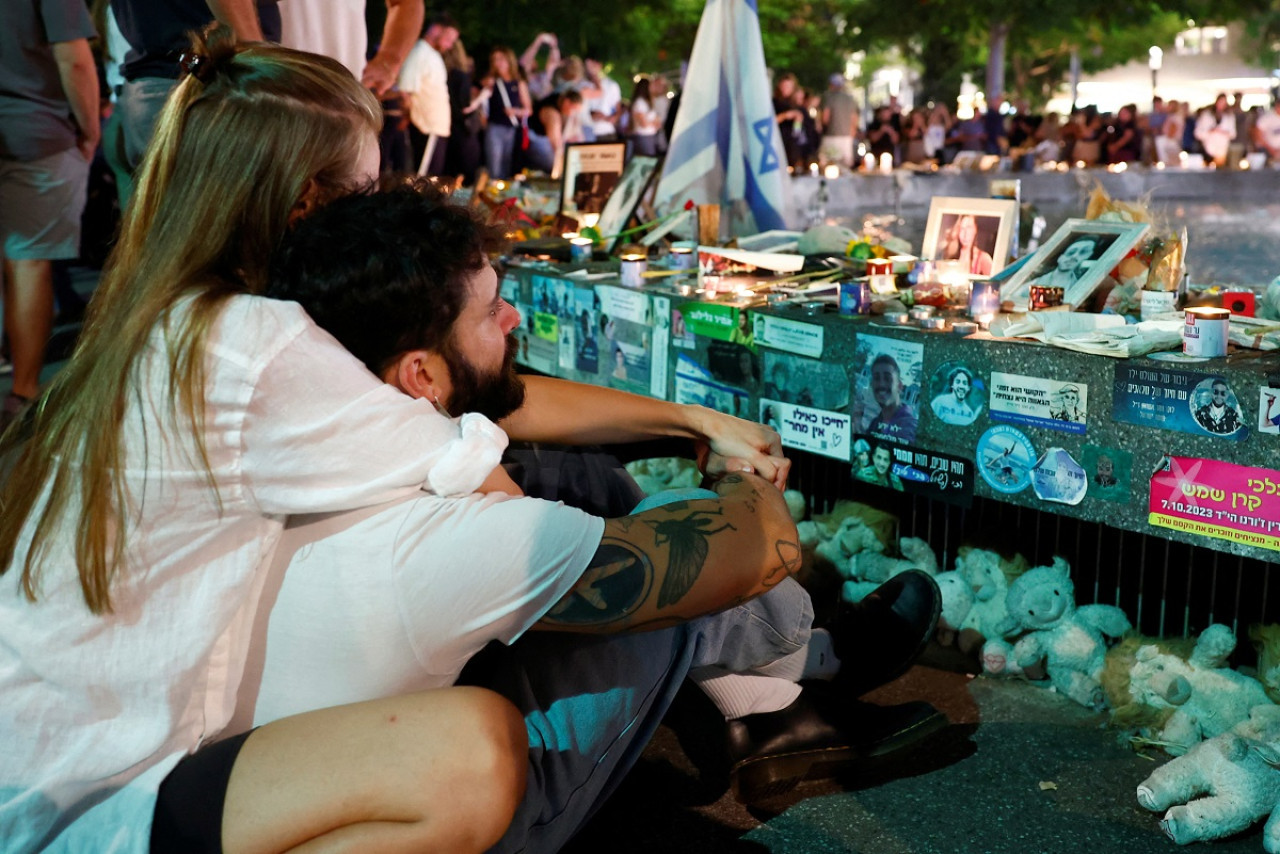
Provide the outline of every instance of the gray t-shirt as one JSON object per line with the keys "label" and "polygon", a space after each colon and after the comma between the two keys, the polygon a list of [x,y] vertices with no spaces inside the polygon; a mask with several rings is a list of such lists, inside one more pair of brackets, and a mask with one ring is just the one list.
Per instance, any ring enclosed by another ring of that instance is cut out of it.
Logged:
{"label": "gray t-shirt", "polygon": [[53,54],[52,43],[95,37],[95,30],[84,0],[5,0],[4,26],[0,27],[0,158],[23,161],[35,160],[65,151],[76,144],[76,129]]}
{"label": "gray t-shirt", "polygon": [[856,110],[856,104],[852,94],[842,90],[828,90],[823,94],[821,104],[824,111],[829,111],[826,127],[822,130],[825,136],[849,136],[853,134],[853,123]]}

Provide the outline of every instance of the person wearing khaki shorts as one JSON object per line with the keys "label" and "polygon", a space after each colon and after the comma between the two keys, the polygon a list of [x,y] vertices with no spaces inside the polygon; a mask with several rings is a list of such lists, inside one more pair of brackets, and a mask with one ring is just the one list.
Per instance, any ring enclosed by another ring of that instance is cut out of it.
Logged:
{"label": "person wearing khaki shorts", "polygon": [[0,33],[0,252],[3,256],[4,283],[3,296],[4,325],[13,365],[13,386],[0,411],[0,427],[6,426],[39,391],[39,376],[53,321],[52,261],[78,257],[80,237],[80,216],[85,204],[89,163],[100,138],[98,81],[88,41],[96,32],[81,0],[17,0],[6,9],[7,26]]}

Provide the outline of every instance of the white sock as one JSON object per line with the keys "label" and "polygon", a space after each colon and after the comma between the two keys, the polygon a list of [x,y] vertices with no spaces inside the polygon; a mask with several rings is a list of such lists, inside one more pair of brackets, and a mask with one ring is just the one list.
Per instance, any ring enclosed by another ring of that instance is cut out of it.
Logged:
{"label": "white sock", "polygon": [[840,668],[840,659],[835,655],[831,636],[826,629],[814,629],[806,646],[792,654],[755,669],[753,673],[796,681],[803,679],[833,679]]}
{"label": "white sock", "polygon": [[690,671],[689,678],[697,684],[728,720],[754,714],[778,711],[790,705],[800,694],[801,686],[794,681],[777,677],[744,673],[728,673],[716,667],[703,667]]}

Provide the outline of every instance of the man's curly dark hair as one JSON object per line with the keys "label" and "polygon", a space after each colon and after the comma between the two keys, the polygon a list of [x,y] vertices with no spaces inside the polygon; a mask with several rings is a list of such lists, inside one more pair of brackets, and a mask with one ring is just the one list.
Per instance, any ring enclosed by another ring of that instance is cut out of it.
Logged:
{"label": "man's curly dark hair", "polygon": [[445,195],[428,182],[400,181],[378,192],[345,196],[326,205],[298,222],[282,241],[273,257],[268,297],[298,302],[319,326],[327,331],[378,376],[403,353],[418,348],[445,351],[453,349],[450,331],[467,301],[467,281],[487,264],[487,254],[501,247],[499,235],[464,207],[450,203]]}

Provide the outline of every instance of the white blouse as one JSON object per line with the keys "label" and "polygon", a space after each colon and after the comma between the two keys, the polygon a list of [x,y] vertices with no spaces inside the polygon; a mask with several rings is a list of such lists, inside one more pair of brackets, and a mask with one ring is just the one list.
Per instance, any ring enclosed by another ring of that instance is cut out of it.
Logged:
{"label": "white blouse", "polygon": [[132,501],[126,562],[112,587],[113,614],[90,614],[83,599],[73,554],[74,501],[42,564],[38,601],[29,603],[20,589],[21,568],[30,544],[30,524],[0,585],[0,835],[5,852],[54,851],[147,852],[157,786],[180,758],[219,735],[232,713],[262,580],[289,514],[350,509],[396,499],[423,488],[443,495],[473,492],[498,462],[507,437],[480,415],[450,420],[380,381],[309,319],[298,304],[236,295],[224,307],[208,338],[204,440],[217,497],[211,490],[190,429],[167,394],[167,359],[160,327],[140,362],[138,394],[130,396],[123,427],[127,484]]}

